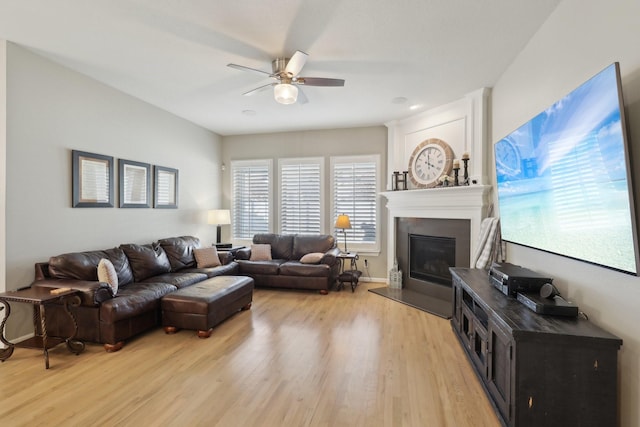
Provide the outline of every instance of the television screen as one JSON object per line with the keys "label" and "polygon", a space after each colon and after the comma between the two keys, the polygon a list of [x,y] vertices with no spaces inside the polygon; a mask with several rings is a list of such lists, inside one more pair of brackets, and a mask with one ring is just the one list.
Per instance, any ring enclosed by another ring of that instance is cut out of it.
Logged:
{"label": "television screen", "polygon": [[614,63],[506,137],[495,144],[496,173],[502,237],[506,241],[585,261],[632,274],[638,274],[638,256],[635,215],[618,63]]}

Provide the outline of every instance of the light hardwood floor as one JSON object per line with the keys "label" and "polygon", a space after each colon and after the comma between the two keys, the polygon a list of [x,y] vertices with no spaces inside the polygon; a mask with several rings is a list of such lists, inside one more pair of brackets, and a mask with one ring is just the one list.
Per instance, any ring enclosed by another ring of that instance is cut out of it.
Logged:
{"label": "light hardwood floor", "polygon": [[449,321],[369,292],[368,288],[382,287],[381,283],[361,283],[354,294],[347,290],[323,296],[318,293],[256,289],[251,310],[240,312],[216,328],[209,339],[198,339],[194,332],[184,330],[168,336],[159,328],[129,341],[120,352],[107,354],[100,345],[88,344],[85,352],[76,357],[61,345],[50,352],[51,369],[45,372],[42,354],[36,350],[17,348],[11,358],[0,365],[0,426],[90,426],[94,425],[119,426],[440,426],[460,427],[500,426],[495,414],[451,329]]}

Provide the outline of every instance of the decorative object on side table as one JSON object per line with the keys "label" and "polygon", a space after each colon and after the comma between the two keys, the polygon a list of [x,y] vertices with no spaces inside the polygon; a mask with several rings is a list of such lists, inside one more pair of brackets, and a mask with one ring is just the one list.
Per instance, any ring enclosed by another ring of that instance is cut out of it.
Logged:
{"label": "decorative object on side table", "polygon": [[344,251],[348,254],[347,243],[346,233],[345,229],[351,229],[352,227],[351,225],[349,216],[345,214],[342,214],[337,217],[335,224],[335,228],[338,229],[342,229],[342,231],[344,235],[344,241],[345,247]]}

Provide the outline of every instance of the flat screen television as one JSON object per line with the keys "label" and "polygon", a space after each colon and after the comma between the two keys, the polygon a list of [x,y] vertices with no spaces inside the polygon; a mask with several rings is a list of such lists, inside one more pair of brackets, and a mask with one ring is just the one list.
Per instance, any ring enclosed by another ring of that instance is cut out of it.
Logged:
{"label": "flat screen television", "polygon": [[494,145],[501,229],[503,240],[636,275],[639,269],[635,211],[619,66],[615,62]]}

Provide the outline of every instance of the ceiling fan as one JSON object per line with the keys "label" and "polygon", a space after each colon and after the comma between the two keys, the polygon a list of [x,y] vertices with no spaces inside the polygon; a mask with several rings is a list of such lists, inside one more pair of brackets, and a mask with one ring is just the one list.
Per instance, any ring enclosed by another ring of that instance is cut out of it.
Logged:
{"label": "ceiling fan", "polygon": [[272,73],[237,64],[229,63],[228,67],[250,72],[259,73],[275,79],[275,81],[261,86],[244,93],[245,96],[249,96],[273,86],[275,100],[282,104],[292,104],[298,101],[303,104],[308,101],[302,90],[297,87],[302,85],[331,87],[344,86],[345,81],[341,79],[310,77],[301,77],[299,74],[307,61],[308,55],[301,51],[296,51],[291,58],[278,58],[272,61]]}

